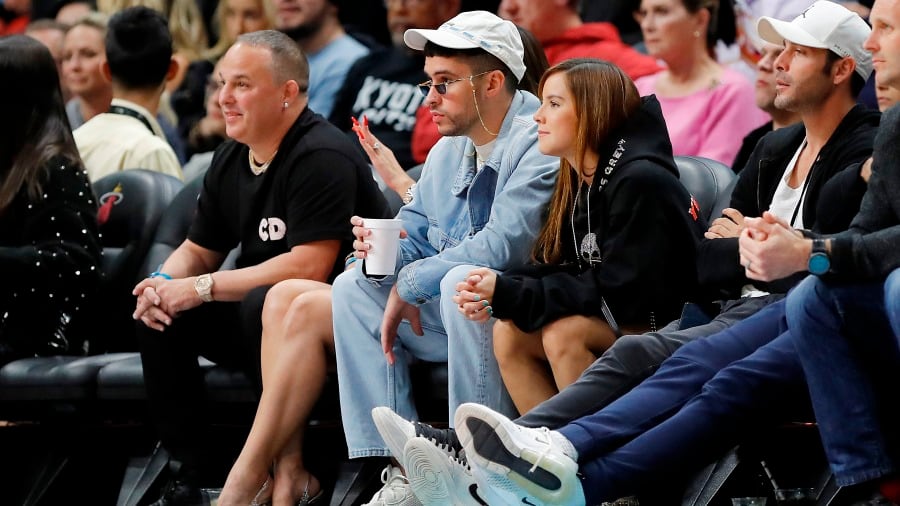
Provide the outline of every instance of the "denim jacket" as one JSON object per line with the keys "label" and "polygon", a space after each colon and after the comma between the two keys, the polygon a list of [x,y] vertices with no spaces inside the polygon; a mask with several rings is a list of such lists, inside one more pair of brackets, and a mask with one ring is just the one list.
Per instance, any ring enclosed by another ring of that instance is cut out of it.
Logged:
{"label": "denim jacket", "polygon": [[539,105],[538,98],[520,90],[513,98],[490,156],[481,171],[476,171],[473,141],[464,136],[442,138],[429,153],[411,203],[403,207],[398,214],[409,236],[401,240],[396,284],[401,299],[413,304],[423,304],[439,297],[441,279],[455,266],[468,264],[488,267],[500,271],[525,263],[542,224],[546,206],[553,191],[560,159],[540,154],[537,144],[537,127],[532,117]]}

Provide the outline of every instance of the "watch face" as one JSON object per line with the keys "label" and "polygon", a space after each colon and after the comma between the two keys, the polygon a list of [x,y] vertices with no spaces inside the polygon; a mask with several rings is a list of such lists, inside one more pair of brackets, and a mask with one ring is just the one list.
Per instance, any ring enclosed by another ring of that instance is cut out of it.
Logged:
{"label": "watch face", "polygon": [[809,272],[816,275],[820,275],[828,272],[830,268],[830,260],[826,254],[822,253],[815,253],[809,257],[808,268]]}
{"label": "watch face", "polygon": [[196,288],[204,291],[208,290],[212,285],[212,281],[211,277],[206,276],[202,276],[197,279],[196,284]]}

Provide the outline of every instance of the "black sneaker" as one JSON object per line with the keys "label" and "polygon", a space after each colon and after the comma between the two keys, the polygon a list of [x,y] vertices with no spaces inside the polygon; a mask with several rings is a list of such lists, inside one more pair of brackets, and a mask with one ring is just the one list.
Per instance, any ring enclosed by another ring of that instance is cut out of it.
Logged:
{"label": "black sneaker", "polygon": [[176,480],[173,480],[168,483],[162,496],[156,502],[152,502],[150,506],[210,506],[210,501],[209,496],[200,488],[188,483]]}
{"label": "black sneaker", "polygon": [[399,461],[404,455],[404,450],[408,441],[415,437],[421,437],[431,441],[437,446],[443,450],[451,457],[464,460],[463,448],[458,439],[454,429],[439,429],[424,423],[407,421],[386,407],[377,407],[372,410],[372,417],[378,431],[394,457]]}

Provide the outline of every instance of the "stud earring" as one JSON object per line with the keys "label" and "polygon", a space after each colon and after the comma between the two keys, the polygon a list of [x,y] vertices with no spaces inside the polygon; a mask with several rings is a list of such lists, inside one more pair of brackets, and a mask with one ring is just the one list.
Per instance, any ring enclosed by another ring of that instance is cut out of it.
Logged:
{"label": "stud earring", "polygon": [[701,35],[702,34],[698,31],[696,29],[693,33],[693,35],[695,38],[699,38]]}
{"label": "stud earring", "polygon": [[286,110],[288,108],[289,104],[286,100],[284,103],[283,101],[283,109]]}

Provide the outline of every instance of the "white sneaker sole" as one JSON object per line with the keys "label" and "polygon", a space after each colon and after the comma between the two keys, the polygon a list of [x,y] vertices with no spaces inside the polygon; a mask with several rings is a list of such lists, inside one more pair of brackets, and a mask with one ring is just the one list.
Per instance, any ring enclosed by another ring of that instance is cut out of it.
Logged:
{"label": "white sneaker sole", "polygon": [[451,465],[448,457],[443,451],[437,448],[429,441],[422,438],[413,438],[407,444],[404,451],[404,463],[406,467],[406,474],[413,491],[418,499],[426,506],[452,506],[459,503],[454,500],[451,488],[455,486]]}
{"label": "white sneaker sole", "polygon": [[403,430],[399,428],[403,423],[409,424],[410,423],[395,413],[389,407],[379,406],[372,409],[371,415],[377,430],[394,457],[405,467],[403,460],[404,454],[404,449],[408,441],[415,437],[415,430],[412,428],[412,434],[406,434]]}
{"label": "white sneaker sole", "polygon": [[[459,439],[466,449],[466,456],[475,469],[476,476],[482,476],[479,470],[496,475],[490,479],[494,486],[501,485],[503,480],[509,480],[512,484],[528,494],[530,503],[536,499],[546,505],[575,504],[585,504],[580,481],[577,476],[578,464],[570,459],[547,454],[541,459],[541,453],[530,448],[533,444],[530,438],[522,435],[515,424],[482,405],[469,403],[460,406],[455,415],[455,425]],[[540,463],[532,472],[531,468],[540,458]]]}

